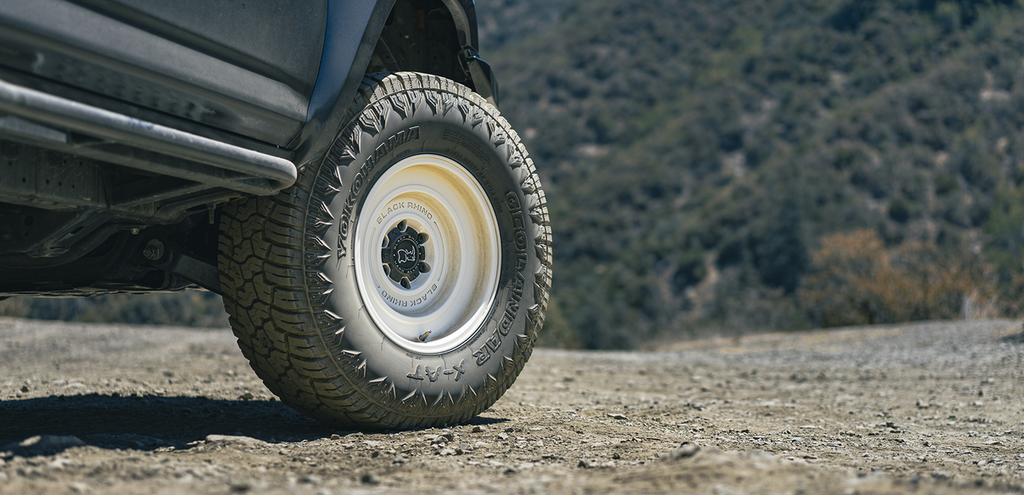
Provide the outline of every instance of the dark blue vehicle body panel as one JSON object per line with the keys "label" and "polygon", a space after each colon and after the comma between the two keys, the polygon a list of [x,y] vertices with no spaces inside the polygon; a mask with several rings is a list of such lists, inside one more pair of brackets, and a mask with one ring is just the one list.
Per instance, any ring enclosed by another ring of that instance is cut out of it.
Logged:
{"label": "dark blue vehicle body panel", "polygon": [[[469,87],[496,106],[497,85],[488,65],[478,56],[476,16],[473,0],[0,0],[0,156],[5,164],[0,171],[0,296],[31,294],[56,296],[179,289],[193,283],[217,291],[216,218],[221,206],[249,195],[272,195],[290,187],[304,166],[322,159],[342,125],[366,73],[409,71],[438,75]],[[175,244],[173,261],[159,264],[139,256],[149,239]]]}
{"label": "dark blue vehicle body panel", "polygon": [[327,28],[317,79],[307,110],[306,125],[291,147],[299,149],[295,159],[296,165],[301,165],[322,155],[333,140],[333,133],[324,129],[336,129],[344,117],[342,112],[358,88],[367,64],[394,0],[376,1],[355,1],[331,0],[327,14]]}

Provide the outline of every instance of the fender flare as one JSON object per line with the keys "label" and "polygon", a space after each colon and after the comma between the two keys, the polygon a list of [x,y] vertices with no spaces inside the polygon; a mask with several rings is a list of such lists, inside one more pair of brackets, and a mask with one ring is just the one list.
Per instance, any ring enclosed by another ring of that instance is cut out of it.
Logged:
{"label": "fender flare", "polygon": [[[386,21],[398,0],[329,0],[327,16],[327,26],[319,71],[307,111],[306,124],[288,147],[295,150],[294,162],[299,169],[324,155],[334,139],[335,130],[348,118],[346,112],[350,102],[358,90]],[[460,48],[458,55],[465,70],[470,74],[475,90],[496,106],[498,102],[497,83],[488,64],[479,57],[477,22],[473,0],[441,0],[455,21]]]}

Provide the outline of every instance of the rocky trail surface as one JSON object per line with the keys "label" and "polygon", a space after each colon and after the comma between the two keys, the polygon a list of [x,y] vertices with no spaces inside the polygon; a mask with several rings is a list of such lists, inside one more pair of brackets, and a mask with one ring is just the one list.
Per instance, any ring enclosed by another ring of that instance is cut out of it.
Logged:
{"label": "rocky trail surface", "polygon": [[949,493],[1019,493],[1024,490],[1024,338],[1019,321],[946,322],[691,341],[663,346],[652,352],[575,352],[538,350],[515,386],[496,405],[469,424],[442,429],[389,432],[334,431],[298,414],[274,399],[248,368],[228,331],[91,325],[0,319],[0,493],[355,493]]}

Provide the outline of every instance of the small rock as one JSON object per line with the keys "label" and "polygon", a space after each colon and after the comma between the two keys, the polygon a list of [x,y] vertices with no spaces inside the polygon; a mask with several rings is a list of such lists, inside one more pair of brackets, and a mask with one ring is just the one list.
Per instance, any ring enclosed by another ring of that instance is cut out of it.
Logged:
{"label": "small rock", "polygon": [[685,442],[670,453],[670,459],[677,460],[692,457],[700,450],[699,446],[690,442]]}
{"label": "small rock", "polygon": [[607,416],[613,419],[618,420],[626,420],[628,419],[625,415],[616,413],[607,413]]}
{"label": "small rock", "polygon": [[84,483],[80,482],[74,482],[69,485],[70,490],[75,493],[85,493],[89,491],[89,486]]}
{"label": "small rock", "polygon": [[23,385],[20,389],[20,390],[22,393],[26,393],[30,390],[28,386],[27,385]]}
{"label": "small rock", "polygon": [[232,435],[211,434],[206,437],[205,440],[207,444],[214,444],[218,443],[229,444],[238,444],[250,446],[265,444],[265,442],[248,436]]}
{"label": "small rock", "polygon": [[474,425],[471,430],[471,432],[475,433],[479,433],[483,432],[486,428],[485,426],[479,425]]}
{"label": "small rock", "polygon": [[64,458],[58,458],[47,464],[47,468],[55,470],[61,470],[67,465],[72,463],[72,461],[68,459]]}
{"label": "small rock", "polygon": [[376,485],[380,484],[380,479],[375,473],[371,472],[365,472],[360,478],[360,483],[368,485]]}
{"label": "small rock", "polygon": [[916,407],[920,409],[926,409],[930,407],[930,403],[929,405],[926,401],[919,399],[916,402]]}
{"label": "small rock", "polygon": [[254,395],[250,392],[245,392],[238,398],[241,400],[250,400],[254,399]]}
{"label": "small rock", "polygon": [[577,467],[580,468],[585,469],[589,469],[593,467],[593,463],[585,459],[580,459],[578,462]]}
{"label": "small rock", "polygon": [[335,433],[331,435],[331,440],[339,440],[342,438],[339,434]]}
{"label": "small rock", "polygon": [[950,479],[951,475],[948,472],[935,470],[931,474],[932,478],[938,480],[946,480]]}

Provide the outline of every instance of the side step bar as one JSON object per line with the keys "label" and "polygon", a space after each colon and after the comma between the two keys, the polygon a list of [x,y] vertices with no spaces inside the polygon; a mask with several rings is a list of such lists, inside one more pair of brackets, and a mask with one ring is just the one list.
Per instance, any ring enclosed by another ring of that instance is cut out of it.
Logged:
{"label": "side step bar", "polygon": [[[293,184],[297,176],[296,166],[289,160],[217,141],[16,85],[0,80],[0,116],[5,114],[29,121],[20,125],[3,125],[18,123],[13,118],[0,123],[0,134],[7,133],[30,139],[35,144],[56,150],[89,157],[155,173],[252,194],[270,195]],[[100,141],[71,142],[63,130],[69,130]],[[46,129],[32,123],[54,128]]]}

